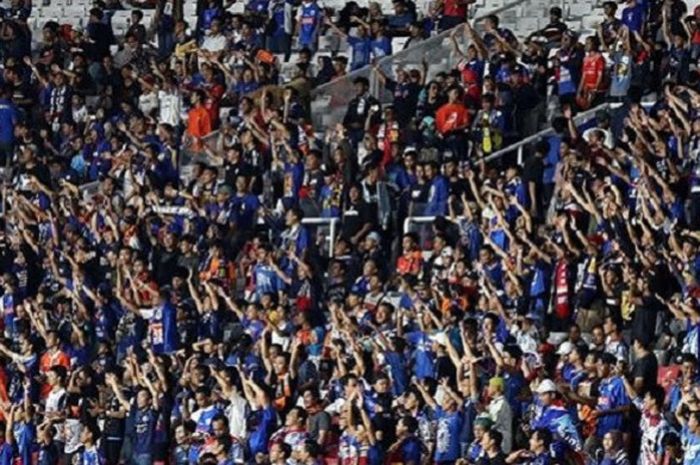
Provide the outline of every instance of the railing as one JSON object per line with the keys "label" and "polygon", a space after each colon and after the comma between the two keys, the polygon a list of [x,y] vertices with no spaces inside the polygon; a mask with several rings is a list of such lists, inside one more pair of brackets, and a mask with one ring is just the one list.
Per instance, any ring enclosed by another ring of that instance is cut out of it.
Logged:
{"label": "railing", "polygon": [[[525,148],[529,145],[539,141],[554,134],[553,128],[548,128],[494,153],[485,158],[485,162],[492,162],[501,158],[510,153],[517,152],[517,163],[522,166]],[[598,112],[606,110],[614,110],[623,106],[621,104],[613,103],[605,103],[589,110],[575,115],[573,119],[577,127],[582,126],[595,118]],[[412,224],[422,224],[431,223],[435,220],[436,216],[409,216],[405,218],[403,225],[403,233],[410,233]],[[547,212],[552,211],[556,203],[556,197],[554,196]],[[548,213],[548,219],[552,216]]]}
{"label": "railing", "polygon": [[303,218],[301,223],[305,225],[316,226],[328,226],[329,230],[329,235],[323,239],[328,243],[328,256],[333,258],[334,254],[334,248],[337,232],[337,226],[339,222],[339,218],[309,217],[311,218]]}
{"label": "railing", "polygon": [[[315,128],[326,128],[342,121],[345,111],[350,101],[355,95],[353,81],[360,76],[370,80],[370,92],[383,103],[389,102],[392,97],[381,88],[375,72],[371,66],[366,66],[329,83],[318,87],[312,91],[312,120]],[[457,64],[458,59],[452,52],[450,41],[450,36],[454,30],[461,31],[465,25],[459,25],[454,28],[443,32],[433,37],[426,39],[407,49],[396,52],[390,56],[381,59],[376,63],[388,76],[393,74],[392,66],[406,66],[417,67],[421,66],[424,60],[428,63],[429,75],[451,68]],[[478,16],[473,20],[477,24],[487,16],[493,14],[500,14],[511,10],[514,14],[508,18],[500,17],[502,26],[513,28],[510,19],[517,20],[518,14],[515,8],[535,0],[517,0]],[[462,51],[467,45],[463,34],[457,34],[457,39]]]}
{"label": "railing", "polygon": [[[551,136],[555,131],[550,127],[539,132],[531,136],[525,138],[518,142],[497,151],[485,157],[485,161],[490,162],[501,158],[506,155],[517,151],[517,161],[518,165],[522,165],[524,156],[524,149],[529,145],[537,142],[545,137]],[[594,108],[578,114],[574,116],[574,122],[578,125],[583,123],[593,118],[597,112],[608,109],[617,104],[604,103]]]}

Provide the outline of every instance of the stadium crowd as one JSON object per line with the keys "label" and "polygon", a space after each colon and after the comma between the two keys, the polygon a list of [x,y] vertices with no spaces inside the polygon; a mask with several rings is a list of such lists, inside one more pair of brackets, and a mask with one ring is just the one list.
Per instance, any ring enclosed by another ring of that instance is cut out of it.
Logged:
{"label": "stadium crowd", "polygon": [[[0,465],[380,465],[494,465],[511,464],[700,465],[700,189],[700,9],[690,13],[682,0],[605,1],[605,19],[585,40],[567,26],[560,8],[552,7],[548,27],[518,38],[491,15],[473,27],[467,20],[469,0],[443,0],[420,12],[411,0],[394,0],[392,14],[351,1],[335,13],[310,0],[251,0],[240,15],[218,0],[200,0],[197,24],[187,24],[171,2],[137,3],[124,38],[114,36],[109,22],[120,0],[96,0],[84,30],[48,22],[39,39],[30,35],[31,0],[12,0],[0,24],[0,162],[12,176],[4,186],[0,249],[2,336],[0,347]],[[454,69],[373,70],[394,101],[383,106],[360,77],[342,123],[324,129],[310,126],[311,89],[392,54],[392,37],[409,36],[407,46],[450,28],[454,54],[462,58]],[[487,163],[488,155],[549,125],[554,132],[530,146],[521,165],[512,155]],[[346,37],[351,56],[315,57],[321,33]],[[331,245],[322,229],[302,223],[305,217],[338,218],[338,234]],[[402,220],[411,214],[435,217],[430,224],[405,233]],[[577,125],[577,112],[598,107],[593,124]],[[279,54],[294,63],[294,75],[283,83]],[[141,24],[145,8],[156,8],[153,24]]]}

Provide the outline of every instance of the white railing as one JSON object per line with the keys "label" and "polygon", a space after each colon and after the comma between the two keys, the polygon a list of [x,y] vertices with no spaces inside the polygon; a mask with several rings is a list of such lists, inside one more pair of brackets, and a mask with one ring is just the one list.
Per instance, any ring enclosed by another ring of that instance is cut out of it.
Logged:
{"label": "white railing", "polygon": [[331,218],[319,217],[311,217],[307,218],[303,218],[301,223],[305,225],[316,226],[329,226],[329,234],[325,239],[328,243],[329,256],[332,257],[334,256],[334,247],[336,240],[337,230],[337,226],[340,220],[335,217]]}
{"label": "white railing", "polygon": [[[497,160],[507,154],[517,151],[517,162],[522,167],[524,155],[524,148],[528,145],[537,142],[543,138],[554,134],[554,130],[550,127],[539,132],[507,147],[501,149],[485,157],[486,162]],[[604,103],[603,104],[574,116],[574,122],[578,125],[593,118],[597,112],[613,108],[618,108],[622,104]]]}
{"label": "white railing", "polygon": [[405,218],[403,225],[403,230],[404,234],[410,232],[410,227],[412,223],[420,224],[431,223],[435,220],[436,216],[410,216]]}
{"label": "white railing", "polygon": [[[543,138],[550,136],[554,134],[554,130],[550,127],[496,152],[484,158],[485,162],[491,162],[497,160],[510,153],[517,151],[517,159],[518,165],[522,165],[524,157],[524,151],[526,146],[539,141]],[[622,107],[621,103],[604,103],[596,107],[581,113],[575,115],[573,119],[576,126],[580,126],[594,118],[598,112],[606,110],[612,110]],[[403,225],[403,229],[404,233],[410,232],[412,224],[421,224],[430,223],[435,220],[436,216],[410,216],[405,218]],[[551,211],[557,197],[553,197],[550,205],[547,211]],[[643,104],[644,107],[648,108],[649,104]]]}

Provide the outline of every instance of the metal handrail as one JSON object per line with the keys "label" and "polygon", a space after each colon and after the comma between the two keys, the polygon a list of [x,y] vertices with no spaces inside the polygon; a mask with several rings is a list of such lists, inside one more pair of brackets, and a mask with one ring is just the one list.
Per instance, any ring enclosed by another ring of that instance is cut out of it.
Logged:
{"label": "metal handrail", "polygon": [[[518,164],[522,166],[523,156],[523,148],[527,145],[537,142],[543,138],[554,133],[553,127],[549,127],[508,146],[497,151],[489,155],[484,158],[485,162],[489,162],[499,159],[505,155],[516,150],[518,151]],[[622,105],[620,104],[614,104],[607,102],[574,116],[574,122],[578,123],[586,120],[593,116],[598,112],[612,108],[616,108],[616,105]]]}
{"label": "metal handrail", "polygon": [[329,235],[329,256],[332,258],[334,255],[334,248],[335,240],[337,232],[337,226],[340,220],[336,217],[329,218],[323,217],[311,217],[307,218],[303,218],[301,222],[305,225],[328,225],[330,230]]}
{"label": "metal handrail", "polygon": [[[419,42],[415,45],[382,58],[375,63],[380,66],[384,64],[393,62],[400,61],[401,57],[408,55],[412,52],[419,46],[424,46],[431,41],[438,44],[447,37],[454,31],[464,27],[463,23]],[[360,76],[368,71],[374,74],[373,65],[370,64],[342,76],[329,82],[315,88],[311,93],[312,98],[319,94],[323,94],[325,90],[343,80],[348,81]],[[519,5],[528,0],[516,0],[505,5],[473,18],[475,22],[480,21],[491,15],[503,12]]]}

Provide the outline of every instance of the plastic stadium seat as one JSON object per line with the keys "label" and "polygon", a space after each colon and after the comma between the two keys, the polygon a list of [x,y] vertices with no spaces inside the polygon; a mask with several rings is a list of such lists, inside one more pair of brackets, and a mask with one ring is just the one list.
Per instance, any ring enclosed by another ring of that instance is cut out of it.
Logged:
{"label": "plastic stadium seat", "polygon": [[591,13],[591,7],[589,4],[581,3],[570,3],[569,6],[569,16],[575,18],[580,17],[584,17]]}
{"label": "plastic stadium seat", "polygon": [[64,9],[64,15],[69,18],[83,18],[87,19],[87,14],[84,6],[78,5],[79,6],[74,5],[70,6],[66,6]]}
{"label": "plastic stadium seat", "polygon": [[518,19],[517,19],[515,28],[517,32],[516,35],[527,35],[532,32],[537,31],[539,23],[537,18],[531,17],[523,17]]}
{"label": "plastic stadium seat", "polygon": [[63,8],[59,6],[49,5],[51,6],[46,6],[41,8],[40,13],[40,18],[44,19],[47,18],[57,18],[63,16]]}

